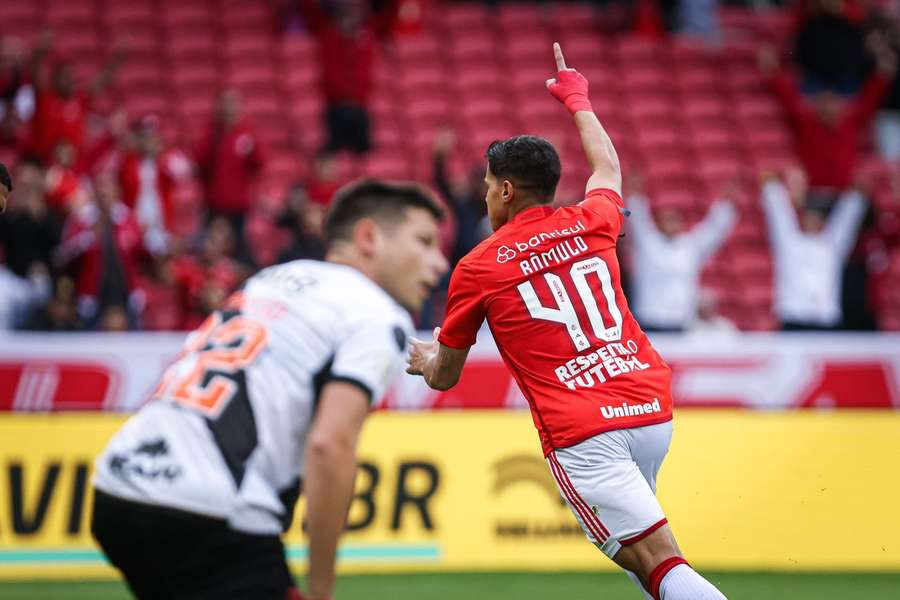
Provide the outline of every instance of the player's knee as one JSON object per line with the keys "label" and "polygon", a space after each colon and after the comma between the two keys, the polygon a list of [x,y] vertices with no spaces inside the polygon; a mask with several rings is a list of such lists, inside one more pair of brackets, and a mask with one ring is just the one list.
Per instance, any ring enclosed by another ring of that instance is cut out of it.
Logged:
{"label": "player's knee", "polygon": [[639,575],[646,582],[655,569],[666,561],[676,557],[683,558],[669,528],[666,525],[645,538],[627,546],[623,546],[615,556],[615,562],[621,566]]}

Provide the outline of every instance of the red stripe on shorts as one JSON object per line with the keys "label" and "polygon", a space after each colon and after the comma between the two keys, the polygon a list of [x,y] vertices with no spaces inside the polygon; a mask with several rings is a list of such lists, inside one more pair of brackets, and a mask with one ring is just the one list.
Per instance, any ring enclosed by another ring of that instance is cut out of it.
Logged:
{"label": "red stripe on shorts", "polygon": [[627,546],[635,543],[645,538],[667,523],[667,519],[663,518],[643,531],[631,537],[623,539],[619,541],[622,546]]}
{"label": "red stripe on shorts", "polygon": [[592,519],[607,538],[610,536],[609,532],[599,519],[599,517],[592,511],[588,505],[579,494],[569,478],[565,470],[554,454],[551,455],[559,468],[564,478],[571,488],[577,500],[581,503],[585,510],[587,510],[590,517]]}
{"label": "red stripe on shorts", "polygon": [[[586,527],[599,543],[605,542],[606,538],[596,527],[593,522],[589,520],[585,511],[582,507],[573,497],[572,493],[559,473],[560,466],[554,461],[550,459],[549,465],[559,487],[566,497],[572,507],[581,517]],[[552,454],[548,456],[552,457]]]}
{"label": "red stripe on shorts", "polygon": [[601,535],[596,537],[602,544],[610,535],[608,531],[596,515],[581,497],[572,483],[564,469],[556,457],[554,452],[549,455],[550,460],[557,468],[561,476],[564,481],[560,481],[560,485],[567,485],[572,494],[569,497],[573,505],[582,507],[579,513],[586,522],[594,525],[594,527],[600,531]]}

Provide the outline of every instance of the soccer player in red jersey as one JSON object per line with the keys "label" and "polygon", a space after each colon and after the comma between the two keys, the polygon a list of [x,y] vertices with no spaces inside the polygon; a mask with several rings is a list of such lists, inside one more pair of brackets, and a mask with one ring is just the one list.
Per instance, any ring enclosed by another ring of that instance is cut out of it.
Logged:
{"label": "soccer player in red jersey", "polygon": [[621,173],[615,148],[591,108],[586,78],[566,66],[559,44],[554,45],[558,77],[547,81],[548,90],[571,111],[592,171],[582,203],[557,209],[550,207],[561,172],[559,157],[550,142],[528,135],[493,143],[487,150],[486,201],[493,234],[463,258],[452,273],[444,323],[431,342],[412,340],[408,373],[422,375],[431,388],[446,390],[457,383],[468,352],[485,318],[503,359],[529,403],[547,461],[562,494],[590,540],[630,575],[647,597],[657,600],[723,600],[724,595],[690,567],[682,556],[655,495],[655,478],[669,447],[672,431],[671,373],[630,312],[622,290],[615,248],[626,213],[621,196]]}

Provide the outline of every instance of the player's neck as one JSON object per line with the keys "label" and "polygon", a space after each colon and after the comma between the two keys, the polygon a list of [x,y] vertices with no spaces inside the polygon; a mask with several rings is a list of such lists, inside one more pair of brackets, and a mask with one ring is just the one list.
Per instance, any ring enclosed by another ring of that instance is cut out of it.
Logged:
{"label": "player's neck", "polygon": [[369,279],[375,282],[374,273],[374,266],[359,255],[340,247],[328,251],[325,257],[326,262],[347,266],[353,268]]}
{"label": "player's neck", "polygon": [[544,206],[546,205],[536,200],[527,200],[509,207],[508,211],[507,222],[512,221],[519,213],[535,207]]}

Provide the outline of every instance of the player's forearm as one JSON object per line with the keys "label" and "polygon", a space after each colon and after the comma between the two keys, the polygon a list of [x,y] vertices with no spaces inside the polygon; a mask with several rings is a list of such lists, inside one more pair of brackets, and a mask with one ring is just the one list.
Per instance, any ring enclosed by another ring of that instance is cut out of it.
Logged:
{"label": "player's forearm", "polygon": [[458,383],[469,349],[455,349],[441,344],[437,352],[427,361],[423,370],[423,375],[428,385],[433,389],[444,391],[448,390]]}
{"label": "player's forearm", "polygon": [[574,120],[589,164],[593,173],[601,175],[605,178],[616,183],[616,189],[621,189],[621,172],[619,159],[612,141],[593,112],[583,110],[575,113]]}
{"label": "player's forearm", "polygon": [[307,525],[309,541],[309,567],[307,585],[312,598],[329,598],[333,595],[336,554],[339,539],[345,527],[350,501],[352,497],[356,471],[355,447],[338,441],[322,442],[311,440],[307,448],[305,472],[305,487],[307,491]]}

